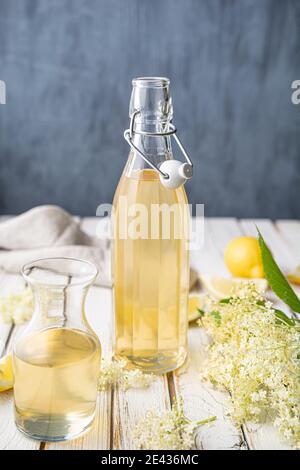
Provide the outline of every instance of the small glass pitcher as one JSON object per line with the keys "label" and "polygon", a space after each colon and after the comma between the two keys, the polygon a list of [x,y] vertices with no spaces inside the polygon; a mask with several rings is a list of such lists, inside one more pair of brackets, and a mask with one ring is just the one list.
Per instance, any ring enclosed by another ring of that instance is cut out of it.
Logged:
{"label": "small glass pitcher", "polygon": [[84,307],[87,291],[97,275],[97,268],[89,262],[70,258],[50,258],[38,260],[27,264],[22,268],[22,275],[33,290],[35,305],[34,315],[26,329],[14,344],[13,355],[15,419],[18,429],[33,438],[45,441],[57,441],[70,439],[76,437],[90,427],[94,419],[97,395],[97,383],[100,367],[101,349],[100,342],[89,326],[85,314]]}

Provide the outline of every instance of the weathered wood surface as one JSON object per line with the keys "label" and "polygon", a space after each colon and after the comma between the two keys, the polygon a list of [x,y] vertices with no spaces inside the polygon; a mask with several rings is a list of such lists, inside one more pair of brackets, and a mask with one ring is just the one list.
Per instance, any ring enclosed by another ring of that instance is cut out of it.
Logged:
{"label": "weathered wood surface", "polygon": [[[14,424],[13,405],[13,395],[11,391],[0,393],[0,449],[7,450],[16,449],[37,450],[40,446],[39,442],[28,438],[19,432]],[[6,294],[10,292],[15,291],[24,287],[24,283],[21,277],[14,275],[1,272],[0,279],[0,294]],[[2,351],[2,355],[10,351],[12,346],[13,340],[16,336],[22,327],[18,327],[2,324],[0,331],[0,344]]]}
{"label": "weathered wood surface", "polygon": [[[162,411],[170,409],[175,398],[183,397],[185,412],[189,418],[199,420],[214,415],[218,418],[211,425],[200,428],[196,440],[196,449],[289,449],[288,445],[280,440],[273,426],[269,423],[257,425],[246,423],[240,428],[235,427],[226,414],[230,397],[225,393],[216,390],[199,380],[199,371],[206,353],[204,347],[208,340],[205,332],[192,324],[189,329],[189,360],[183,368],[175,373],[160,377],[147,389],[138,390],[132,389],[126,391],[118,390],[99,393],[95,424],[90,432],[78,439],[63,443],[42,443],[27,438],[16,430],[13,417],[13,392],[0,393],[0,449],[7,449],[131,449],[135,447],[132,441],[132,429],[139,419],[151,408]],[[284,271],[287,272],[300,263],[299,237],[300,233],[300,221],[279,221],[274,224],[268,220],[238,220],[229,218],[205,219],[205,231],[204,244],[191,253],[192,263],[199,273],[228,275],[223,262],[223,251],[228,241],[235,236],[243,234],[256,235],[255,223],[259,227]],[[97,287],[92,287],[87,300],[87,313],[89,321],[100,338],[104,356],[110,356],[112,344],[112,306],[110,289]],[[21,328],[0,323],[0,355],[9,351],[16,335]],[[0,272],[0,294],[14,291],[25,284],[20,276]],[[90,234],[95,234],[97,220],[93,218],[82,219],[82,228]]]}

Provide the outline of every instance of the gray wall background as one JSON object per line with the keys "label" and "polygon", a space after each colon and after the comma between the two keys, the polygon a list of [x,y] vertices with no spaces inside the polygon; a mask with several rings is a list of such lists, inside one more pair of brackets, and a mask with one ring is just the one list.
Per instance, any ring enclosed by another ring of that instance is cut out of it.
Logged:
{"label": "gray wall background", "polygon": [[93,215],[99,202],[110,202],[127,157],[128,147],[121,134],[128,125],[128,107],[133,76],[160,75],[171,77],[176,125],[195,163],[195,176],[187,186],[190,202],[204,202],[206,215],[247,217],[300,218],[300,107],[291,104],[291,81],[300,78],[300,1],[293,0],[0,0],[0,78],[7,84],[7,105],[0,105],[0,213],[18,213],[38,204],[49,203],[59,204],[76,214]]}

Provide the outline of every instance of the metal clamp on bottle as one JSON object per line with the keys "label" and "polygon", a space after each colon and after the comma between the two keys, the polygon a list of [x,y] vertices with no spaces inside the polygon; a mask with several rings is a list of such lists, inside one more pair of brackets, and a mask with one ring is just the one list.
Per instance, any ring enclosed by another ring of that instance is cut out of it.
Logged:
{"label": "metal clamp on bottle", "polygon": [[[177,129],[172,123],[169,123],[169,130],[165,132],[150,132],[133,130],[136,116],[141,113],[137,109],[132,115],[129,129],[125,130],[124,137],[132,149],[140,155],[148,165],[159,173],[161,182],[164,186],[170,189],[175,189],[179,187],[192,177],[193,173],[193,165],[177,134],[176,135]],[[154,165],[140,149],[133,143],[132,139],[134,133],[146,136],[160,137],[173,136],[178,146],[186,159],[186,163],[173,159],[164,161],[158,166]]]}

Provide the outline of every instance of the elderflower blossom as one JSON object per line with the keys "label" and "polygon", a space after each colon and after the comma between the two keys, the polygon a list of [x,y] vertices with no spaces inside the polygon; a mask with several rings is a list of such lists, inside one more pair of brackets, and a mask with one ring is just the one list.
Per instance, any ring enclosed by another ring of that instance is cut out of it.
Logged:
{"label": "elderflower blossom", "polygon": [[201,377],[207,379],[212,383],[229,391],[232,401],[232,407],[231,416],[239,423],[247,420],[258,421],[267,415],[275,417],[274,424],[285,438],[290,440],[296,448],[300,448],[300,329],[278,321],[272,303],[267,301],[256,291],[253,283],[250,282],[235,290],[229,300],[217,302],[210,300],[209,312],[203,316],[199,324],[205,327],[212,338],[213,342],[209,347],[209,356]]}
{"label": "elderflower blossom", "polygon": [[147,374],[138,369],[126,370],[127,362],[124,360],[116,361],[104,359],[102,362],[98,384],[98,388],[100,391],[104,391],[108,389],[112,386],[118,385],[122,390],[126,390],[130,388],[144,388],[149,386],[155,379],[154,374]]}
{"label": "elderflower blossom", "polygon": [[152,450],[191,450],[195,444],[195,432],[198,427],[207,423],[214,421],[216,417],[209,418],[200,422],[191,421],[184,416],[182,399],[180,399],[171,410],[160,415],[153,410],[147,412],[145,416],[138,422],[134,429],[133,438],[135,445],[137,449]]}
{"label": "elderflower blossom", "polygon": [[34,305],[32,292],[30,288],[26,288],[21,291],[17,293],[11,293],[7,295],[0,296],[0,318],[3,322],[8,323],[20,324],[30,319],[33,313]]}

